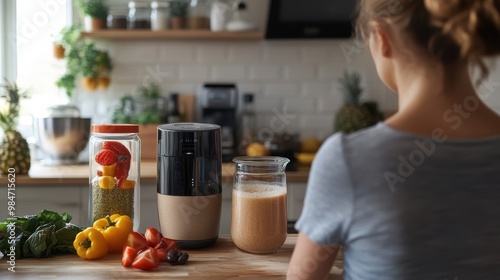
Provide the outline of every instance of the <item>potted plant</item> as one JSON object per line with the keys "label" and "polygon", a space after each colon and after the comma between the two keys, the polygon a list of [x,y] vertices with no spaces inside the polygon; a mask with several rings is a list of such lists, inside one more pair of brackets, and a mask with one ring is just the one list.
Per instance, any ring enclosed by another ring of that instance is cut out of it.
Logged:
{"label": "potted plant", "polygon": [[79,26],[73,26],[61,30],[62,37],[62,41],[66,49],[65,55],[66,61],[66,72],[56,83],[57,86],[66,90],[66,94],[70,97],[72,92],[76,86],[76,79],[82,75],[82,86],[87,90],[94,91],[98,88],[109,88],[110,80],[109,76],[112,69],[112,62],[107,51],[97,49],[94,44],[86,42],[80,39]]}
{"label": "potted plant", "polygon": [[186,1],[180,0],[175,0],[177,1],[172,1],[170,4],[170,23],[171,29],[181,29],[185,28],[187,15],[188,15],[189,5],[190,4]]}
{"label": "potted plant", "polygon": [[84,30],[88,32],[104,29],[106,25],[106,18],[109,12],[109,8],[105,2],[100,0],[78,0],[77,5],[84,16]]}
{"label": "potted plant", "polygon": [[98,78],[97,76],[98,84],[98,88],[102,89],[106,89],[109,87],[110,81],[110,73],[112,69],[112,65],[111,60],[107,51],[100,51],[99,56],[98,54],[97,60]]}
{"label": "potted plant", "polygon": [[[130,95],[126,95],[121,98],[119,106],[113,111],[111,121],[114,123],[139,124],[139,136],[144,147],[156,147],[157,135],[157,127],[164,113],[163,106],[163,99],[160,95],[160,88],[158,84],[154,83],[151,83],[147,86],[142,86],[138,88],[138,97],[133,97]],[[152,160],[156,159],[157,155],[156,149],[143,149],[141,153],[141,160]]]}
{"label": "potted plant", "polygon": [[60,33],[55,36],[56,37],[54,41],[53,46],[54,57],[57,59],[63,59],[65,56],[67,48],[68,50],[80,37],[80,25],[73,25],[68,27],[64,27],[60,32]]}

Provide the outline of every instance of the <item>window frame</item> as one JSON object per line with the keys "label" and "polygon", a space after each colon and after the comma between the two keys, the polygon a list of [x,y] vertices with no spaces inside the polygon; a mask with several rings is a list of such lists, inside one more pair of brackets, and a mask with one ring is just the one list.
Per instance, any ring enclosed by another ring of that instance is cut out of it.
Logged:
{"label": "window frame", "polygon": [[0,1],[0,74],[2,81],[4,77],[10,80],[16,80],[17,72],[17,52],[16,19],[16,1]]}

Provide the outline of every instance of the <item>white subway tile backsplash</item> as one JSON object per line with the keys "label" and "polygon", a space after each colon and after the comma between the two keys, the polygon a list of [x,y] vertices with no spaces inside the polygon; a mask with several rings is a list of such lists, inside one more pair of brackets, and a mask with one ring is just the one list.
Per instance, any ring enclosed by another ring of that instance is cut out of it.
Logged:
{"label": "white subway tile backsplash", "polygon": [[214,80],[228,82],[235,82],[245,80],[247,77],[247,72],[245,67],[240,65],[216,65],[212,67],[212,76]]}
{"label": "white subway tile backsplash", "polygon": [[228,54],[230,62],[247,62],[256,63],[262,61],[262,47],[261,43],[246,43],[243,42],[239,43],[234,43],[229,46],[229,54]]}
{"label": "white subway tile backsplash", "polygon": [[150,64],[131,64],[115,65],[115,69],[112,73],[112,79],[119,82],[134,82],[147,85],[151,82],[161,83],[167,81],[176,80],[178,75],[176,66],[165,64],[156,64],[152,63]]}
{"label": "white subway tile backsplash", "polygon": [[342,75],[345,69],[345,68],[338,67],[338,65],[334,64],[321,64],[323,65],[319,65],[318,78],[322,80],[326,80],[335,81],[339,79]]}
{"label": "white subway tile backsplash", "polygon": [[314,115],[302,114],[300,118],[300,128],[306,130],[316,130],[327,131],[329,132],[333,130],[333,125],[334,117],[333,115],[325,114],[316,114]]}
{"label": "white subway tile backsplash", "polygon": [[284,73],[285,79],[290,80],[313,80],[315,77],[316,70],[316,66],[311,64],[295,64],[293,65],[285,65],[284,69]]}
{"label": "white subway tile backsplash", "polygon": [[270,81],[277,80],[281,79],[281,72],[282,74],[281,66],[278,64],[256,64],[258,65],[254,65],[250,66],[250,76],[249,74],[250,79],[254,80],[263,81]]}
{"label": "white subway tile backsplash", "polygon": [[262,93],[263,87],[261,83],[255,82],[257,83],[241,82],[237,82],[238,90],[241,95],[248,92],[249,93],[253,93],[254,95],[254,100],[260,95],[261,97]]}
{"label": "white subway tile backsplash", "polygon": [[268,96],[277,96],[286,97],[299,96],[300,94],[300,88],[298,83],[287,83],[281,82],[283,83],[269,83],[264,85],[264,94]]}
{"label": "white subway tile backsplash", "polygon": [[310,97],[322,97],[331,95],[333,90],[333,83],[329,82],[307,82],[302,84],[302,95]]}
{"label": "white subway tile backsplash", "polygon": [[339,92],[338,94],[331,94],[331,96],[327,96],[322,98],[318,98],[316,101],[317,111],[318,113],[322,113],[329,114],[333,116],[339,109],[343,104],[343,99]]}
{"label": "white subway tile backsplash", "polygon": [[172,83],[168,82],[163,85],[162,86],[163,91],[162,89],[163,96],[169,96],[167,95],[173,92],[177,92],[183,94],[195,94],[197,91],[198,87],[199,86],[193,83],[177,83],[179,82]]}
{"label": "white subway tile backsplash", "polygon": [[282,43],[276,44],[270,43],[265,50],[265,61],[269,62],[288,63],[295,62],[299,62],[300,57],[298,48],[290,45],[291,44],[286,44]]}
{"label": "white subway tile backsplash", "polygon": [[222,63],[228,61],[228,55],[227,48],[225,45],[219,44],[212,44],[214,43],[208,44],[209,43],[201,45],[200,45],[197,50],[197,61],[203,63],[211,62]]}
{"label": "white subway tile backsplash", "polygon": [[325,45],[327,46],[306,46],[302,47],[300,51],[301,59],[303,62],[310,63],[326,63],[331,62],[332,58],[332,51],[333,46],[329,45]]}
{"label": "white subway tile backsplash", "polygon": [[113,59],[114,61],[118,61],[120,63],[134,62],[145,63],[153,61],[158,61],[160,54],[160,46],[151,42],[129,42],[131,43],[121,45],[116,47],[114,52]]}
{"label": "white subway tile backsplash", "polygon": [[169,42],[169,43],[162,45],[160,51],[160,57],[161,61],[168,62],[192,62],[196,60],[195,44],[183,43],[177,43]]}
{"label": "white subway tile backsplash", "polygon": [[283,99],[278,97],[270,97],[262,95],[255,95],[254,98],[254,106],[256,113],[262,114],[266,114],[270,113],[274,109],[282,110],[283,106]]}
{"label": "white subway tile backsplash", "polygon": [[204,81],[209,80],[210,76],[210,70],[208,66],[206,65],[181,65],[179,71],[179,79],[181,80],[194,81]]}
{"label": "white subway tile backsplash", "polygon": [[302,97],[300,98],[285,98],[284,101],[284,110],[289,113],[312,113],[316,111],[316,101],[314,98]]}

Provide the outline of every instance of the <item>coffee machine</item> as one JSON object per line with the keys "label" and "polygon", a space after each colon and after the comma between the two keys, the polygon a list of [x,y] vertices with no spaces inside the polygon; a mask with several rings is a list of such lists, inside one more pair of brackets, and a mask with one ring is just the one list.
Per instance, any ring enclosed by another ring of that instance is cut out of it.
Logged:
{"label": "coffee machine", "polygon": [[236,156],[238,139],[237,138],[237,118],[238,96],[238,91],[235,84],[209,83],[205,83],[199,91],[197,99],[198,106],[198,114],[199,122],[216,124],[221,126],[222,152],[222,161],[231,161],[234,156]]}

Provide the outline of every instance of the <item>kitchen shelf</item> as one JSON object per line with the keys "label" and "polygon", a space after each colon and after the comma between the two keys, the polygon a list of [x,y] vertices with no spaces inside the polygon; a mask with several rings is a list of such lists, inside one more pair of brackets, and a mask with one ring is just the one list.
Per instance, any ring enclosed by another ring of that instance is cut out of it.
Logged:
{"label": "kitchen shelf", "polygon": [[198,40],[260,40],[264,39],[264,33],[261,31],[237,32],[221,31],[223,32],[213,32],[209,30],[163,30],[159,31],[143,30],[101,30],[103,31],[85,32],[80,33],[82,37],[100,39],[120,39],[124,40],[131,39],[175,39]]}

